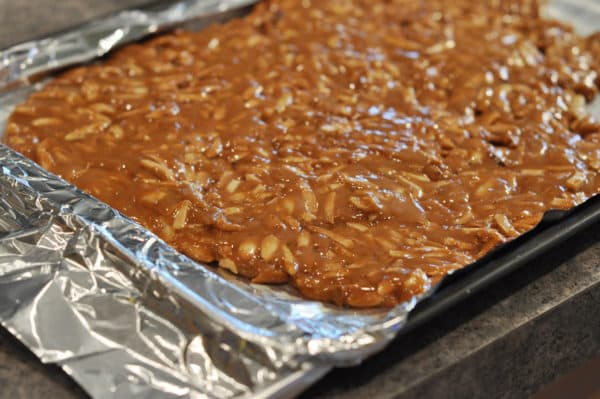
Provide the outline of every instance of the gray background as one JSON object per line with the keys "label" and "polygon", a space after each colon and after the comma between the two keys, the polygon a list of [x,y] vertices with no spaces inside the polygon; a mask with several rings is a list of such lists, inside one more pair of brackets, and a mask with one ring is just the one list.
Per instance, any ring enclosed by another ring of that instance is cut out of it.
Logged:
{"label": "gray background", "polygon": [[142,4],[154,3],[148,0],[13,0],[0,0],[0,49],[16,43],[40,37],[113,11]]}

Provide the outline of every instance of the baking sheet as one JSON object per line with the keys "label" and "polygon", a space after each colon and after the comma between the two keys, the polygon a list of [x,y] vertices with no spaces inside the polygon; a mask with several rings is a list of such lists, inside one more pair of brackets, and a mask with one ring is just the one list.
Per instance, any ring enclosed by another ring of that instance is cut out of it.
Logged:
{"label": "baking sheet", "polygon": [[[392,309],[349,310],[299,298],[293,291],[280,287],[255,285],[193,262],[132,221],[5,147],[0,145],[0,322],[46,362],[58,363],[94,397],[133,397],[225,397],[293,395],[334,366],[354,364],[380,349],[406,327],[407,318],[415,305],[434,291]],[[48,39],[25,43],[0,53],[0,87],[12,89],[0,96],[0,126],[14,106],[44,82],[32,83],[50,70],[99,57],[114,47],[171,26],[186,23],[197,27],[247,5],[253,1],[211,1],[189,0],[144,11],[125,11]],[[564,237],[560,226],[570,221],[573,232],[598,219],[598,201],[589,201],[572,214],[552,214],[543,227],[449,278],[410,323],[429,318],[472,292],[522,264],[523,254],[534,254],[555,242],[542,234],[552,228],[560,230],[551,237]],[[595,9],[563,0],[551,2],[550,12],[563,13],[561,6],[587,17]],[[524,252],[521,246],[530,242],[536,250]],[[589,208],[593,211],[583,219],[578,212]]]}

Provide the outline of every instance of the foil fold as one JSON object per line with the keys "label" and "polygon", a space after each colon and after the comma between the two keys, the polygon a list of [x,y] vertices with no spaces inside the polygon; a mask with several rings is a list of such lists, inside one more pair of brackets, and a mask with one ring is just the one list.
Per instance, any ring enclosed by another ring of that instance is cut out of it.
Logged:
{"label": "foil fold", "polygon": [[[58,364],[93,397],[176,397],[213,398],[293,396],[335,366],[355,365],[390,342],[403,327],[413,307],[434,290],[391,309],[350,310],[304,299],[287,287],[255,285],[210,266],[200,265],[179,253],[134,221],[48,172],[4,145],[0,145],[0,323],[45,362]],[[11,109],[44,83],[31,83],[55,69],[97,58],[117,46],[170,27],[191,24],[198,27],[249,6],[254,0],[184,0],[153,9],[124,11],[50,38],[25,43],[0,52],[0,129],[0,136]]]}
{"label": "foil fold", "polygon": [[31,41],[16,45],[0,53],[0,91],[4,88],[23,83],[38,74],[44,74],[63,67],[91,60],[101,56],[120,45],[131,42],[162,30],[191,21],[209,23],[257,2],[257,0],[181,0],[166,6],[159,6],[142,10],[125,10],[105,18],[97,19],[64,33],[52,36],[44,39]]}
{"label": "foil fold", "polygon": [[[417,299],[391,310],[353,311],[303,299],[285,287],[251,285],[247,281],[198,264],[172,249],[156,236],[113,209],[86,194],[8,148],[0,144],[0,323],[16,336],[44,362],[57,363],[94,397],[259,397],[288,396],[304,388],[335,365],[355,364],[385,345],[405,321]],[[185,0],[158,9],[125,11],[54,37],[21,44],[0,53],[0,129],[14,107],[45,82],[31,83],[59,68],[97,58],[116,46],[172,26],[184,24],[196,27],[235,12],[254,1],[242,0],[201,1]]]}
{"label": "foil fold", "polygon": [[[272,389],[281,381],[288,381],[282,388],[286,394],[295,381],[321,375],[328,367],[311,363],[282,352],[281,345],[271,346],[268,339],[251,341],[238,332],[236,323],[243,324],[243,316],[233,320],[232,314],[246,312],[258,303],[242,293],[229,294],[217,275],[183,259],[165,244],[105,205],[87,196],[5,147],[0,145],[1,174],[0,179],[0,322],[44,362],[58,363],[94,397],[211,397],[219,398],[284,394]],[[230,308],[228,313],[216,318],[220,304],[192,302],[169,286],[169,278],[188,267],[197,269],[194,274],[202,290]],[[242,329],[258,328],[253,334],[260,336],[262,329],[286,323],[255,311],[255,323]]]}

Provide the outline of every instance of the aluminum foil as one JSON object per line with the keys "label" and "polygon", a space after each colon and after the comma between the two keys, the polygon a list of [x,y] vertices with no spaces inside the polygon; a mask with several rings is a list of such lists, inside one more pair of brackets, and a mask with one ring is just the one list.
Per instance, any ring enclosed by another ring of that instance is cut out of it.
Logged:
{"label": "aluminum foil", "polygon": [[[0,144],[0,323],[32,350],[43,362],[57,363],[94,397],[181,397],[204,398],[291,396],[304,389],[332,367],[355,364],[384,347],[403,327],[411,310],[426,294],[394,308],[354,311],[307,300],[285,287],[254,285],[209,266],[200,265],[179,253],[135,222]],[[188,0],[149,10],[126,11],[85,25],[70,32],[42,40],[25,43],[0,53],[0,133],[12,108],[44,82],[31,83],[54,69],[95,59],[117,46],[174,25],[199,26],[252,4],[252,0]],[[580,9],[570,0],[553,0],[550,12]],[[592,5],[584,15],[591,24],[598,20],[588,16],[597,6]]]}

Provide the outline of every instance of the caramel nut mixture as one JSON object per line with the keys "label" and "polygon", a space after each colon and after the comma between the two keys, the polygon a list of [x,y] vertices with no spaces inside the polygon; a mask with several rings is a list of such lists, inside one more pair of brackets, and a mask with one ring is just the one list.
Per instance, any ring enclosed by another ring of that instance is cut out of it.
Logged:
{"label": "caramel nut mixture", "polygon": [[356,307],[393,306],[418,294],[450,272],[475,261],[496,246],[532,229],[548,209],[569,209],[600,191],[600,126],[583,108],[597,93],[600,52],[600,36],[580,37],[566,24],[541,18],[536,0],[274,0],[261,2],[248,16],[196,32],[178,31],[122,48],[102,62],[68,70],[16,108],[7,126],[5,143],[139,222],[177,249],[200,262],[214,262],[257,283],[291,283],[306,297]]}

